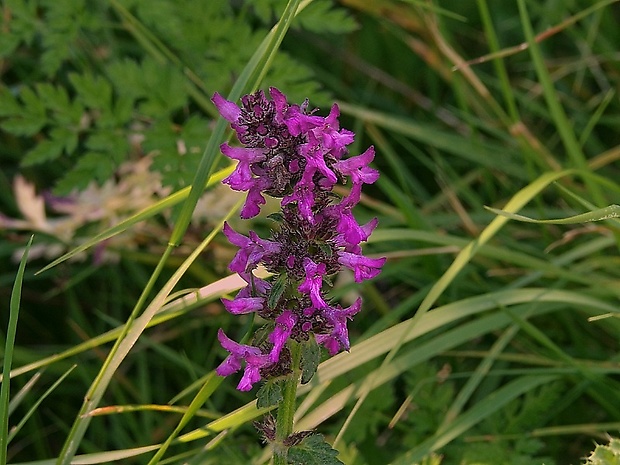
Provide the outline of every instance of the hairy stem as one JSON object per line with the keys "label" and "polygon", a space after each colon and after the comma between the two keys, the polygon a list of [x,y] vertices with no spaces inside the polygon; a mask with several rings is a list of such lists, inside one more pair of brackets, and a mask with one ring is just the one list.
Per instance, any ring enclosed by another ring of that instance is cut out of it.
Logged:
{"label": "hairy stem", "polygon": [[293,420],[296,407],[296,394],[301,372],[300,368],[301,350],[301,345],[293,341],[289,341],[289,346],[291,351],[292,367],[292,372],[287,378],[285,382],[283,399],[278,409],[276,424],[276,439],[273,445],[274,449],[274,465],[287,465],[287,460],[288,447],[284,443],[285,439],[293,433]]}

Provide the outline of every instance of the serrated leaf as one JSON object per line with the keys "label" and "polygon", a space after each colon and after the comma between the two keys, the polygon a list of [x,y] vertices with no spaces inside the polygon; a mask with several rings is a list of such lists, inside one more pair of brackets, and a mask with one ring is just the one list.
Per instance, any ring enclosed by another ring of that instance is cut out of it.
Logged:
{"label": "serrated leaf", "polygon": [[274,309],[277,305],[285,290],[288,276],[285,274],[281,274],[275,281],[272,286],[270,293],[267,300],[267,304],[270,309]]}
{"label": "serrated leaf", "polygon": [[70,154],[74,152],[77,146],[78,142],[78,134],[74,131],[69,128],[60,126],[54,128],[50,131],[50,135],[51,139],[55,140],[63,144],[63,149],[66,154]]}
{"label": "serrated leaf", "polygon": [[88,149],[97,152],[105,153],[109,155],[109,159],[115,164],[119,164],[126,159],[130,147],[127,138],[119,131],[105,130],[103,131],[95,132],[86,140],[85,144]]}
{"label": "serrated leaf", "polygon": [[333,2],[326,0],[315,0],[310,4],[297,16],[296,20],[301,27],[315,33],[347,33],[356,30],[358,26],[354,19],[345,9],[334,7]]}
{"label": "serrated leaf", "polygon": [[4,34],[0,34],[0,58],[4,58],[11,55],[20,43],[20,39],[17,35]]}
{"label": "serrated leaf", "polygon": [[39,132],[47,122],[45,106],[34,92],[28,87],[22,87],[19,94],[21,102],[20,105],[7,88],[2,94],[2,99],[3,113],[11,117],[2,122],[1,127],[6,131],[19,136],[30,136]]}
{"label": "serrated leaf", "polygon": [[7,87],[0,87],[0,116],[11,116],[19,114],[21,111],[21,107],[12,93]]}
{"label": "serrated leaf", "polygon": [[129,59],[126,59],[112,62],[106,66],[106,73],[113,84],[116,93],[121,96],[123,100],[132,102],[136,99],[145,95],[145,90],[142,83],[142,70],[140,66],[136,61]]}
{"label": "serrated leaf", "polygon": [[147,99],[139,104],[139,108],[142,113],[160,119],[162,115],[168,114],[184,106],[187,101],[187,95],[184,77],[176,68],[169,66],[163,67],[158,63],[151,59],[145,59],[142,65],[141,76],[143,80],[142,86],[146,92]]}
{"label": "serrated leaf", "polygon": [[78,160],[76,164],[55,186],[54,191],[55,195],[66,195],[75,189],[83,189],[87,187],[90,182],[94,180],[102,183],[111,177],[117,167],[111,160],[108,154],[93,152],[88,152]]}
{"label": "serrated leaf", "polygon": [[30,114],[35,115],[44,116],[46,112],[45,105],[41,100],[30,87],[22,87],[20,90],[20,98],[23,103],[25,111]]}
{"label": "serrated leaf", "polygon": [[26,115],[19,117],[14,117],[8,118],[1,123],[0,122],[0,127],[10,133],[19,136],[31,136],[40,132],[47,122],[44,117],[30,117],[30,115]]}
{"label": "serrated leaf", "polygon": [[334,449],[326,442],[321,434],[313,434],[307,438],[299,445],[291,447],[288,452],[288,463],[294,465],[345,465],[337,457],[338,451]]}
{"label": "serrated leaf", "polygon": [[502,210],[486,207],[486,209],[498,215],[503,216],[518,221],[540,224],[579,224],[589,222],[600,221],[609,219],[620,218],[620,206],[613,204],[612,205],[585,213],[576,215],[570,217],[558,219],[549,219],[537,220],[522,215],[506,212]]}
{"label": "serrated leaf", "polygon": [[104,77],[87,74],[69,73],[69,79],[76,91],[79,99],[85,106],[94,109],[107,110],[111,108],[112,86]]}
{"label": "serrated leaf", "polygon": [[282,389],[279,383],[275,381],[268,381],[264,384],[263,384],[257,393],[257,408],[266,408],[280,403],[283,399]]}
{"label": "serrated leaf", "polygon": [[65,88],[59,86],[57,87],[49,83],[38,83],[35,87],[38,95],[42,102],[44,102],[46,107],[54,111],[61,112],[66,111],[70,104],[68,94]]}
{"label": "serrated leaf", "polygon": [[302,344],[301,366],[302,372],[301,379],[301,383],[304,384],[308,383],[314,375],[320,362],[320,348],[313,336],[306,342]]}
{"label": "serrated leaf", "polygon": [[64,141],[55,139],[49,139],[41,142],[24,156],[22,162],[22,166],[30,166],[46,162],[58,158],[62,153],[65,144]]}

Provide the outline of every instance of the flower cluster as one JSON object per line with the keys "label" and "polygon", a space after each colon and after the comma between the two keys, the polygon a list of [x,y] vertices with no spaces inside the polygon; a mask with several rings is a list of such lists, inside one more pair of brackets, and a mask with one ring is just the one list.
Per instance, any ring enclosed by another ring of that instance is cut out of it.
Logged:
{"label": "flower cluster", "polygon": [[[222,300],[226,308],[232,314],[255,313],[270,323],[268,335],[250,345],[241,344],[229,339],[221,329],[218,334],[219,341],[230,354],[216,370],[219,375],[226,376],[238,371],[245,361],[244,374],[238,386],[239,390],[248,390],[261,379],[288,374],[291,362],[287,343],[290,339],[302,343],[313,337],[333,355],[350,347],[346,322],[361,310],[361,298],[346,309],[331,302],[324,294],[331,277],[345,267],[353,271],[357,283],[377,276],[386,258],[373,259],[362,255],[360,243],[366,241],[378,223],[375,219],[364,225],[358,224],[351,211],[360,200],[362,185],[374,183],[380,174],[368,166],[374,157],[373,146],[358,156],[348,157],[347,146],[353,142],[354,133],[339,127],[339,107],[334,103],[328,116],[322,117],[308,111],[308,101],[301,105],[289,104],[284,94],[272,87],[269,92],[271,100],[261,91],[242,97],[240,107],[216,93],[212,100],[222,116],[230,123],[243,147],[234,147],[225,143],[221,147],[222,153],[238,162],[233,173],[223,181],[235,190],[248,192],[240,217],[247,219],[256,216],[265,202],[264,194],[281,199],[281,212],[273,217],[280,223],[269,239],[262,239],[253,230],[246,236],[236,232],[226,223],[223,231],[230,242],[240,248],[228,267],[248,283],[232,300]],[[272,283],[261,279],[252,273],[260,263],[276,276]],[[349,195],[341,198],[332,192],[334,185],[350,181]]]}

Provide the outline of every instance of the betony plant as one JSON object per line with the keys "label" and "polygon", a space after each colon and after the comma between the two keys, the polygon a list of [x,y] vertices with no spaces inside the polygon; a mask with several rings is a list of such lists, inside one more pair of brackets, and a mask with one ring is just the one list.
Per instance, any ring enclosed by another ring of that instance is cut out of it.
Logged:
{"label": "betony plant", "polygon": [[[230,242],[240,248],[229,265],[230,270],[239,274],[248,284],[231,300],[223,300],[225,308],[234,315],[256,314],[267,323],[251,336],[251,345],[232,341],[220,328],[217,339],[229,354],[216,370],[219,375],[228,376],[244,368],[237,389],[247,392],[261,380],[284,386],[284,392],[274,395],[278,410],[277,421],[268,418],[257,426],[273,447],[275,464],[286,464],[296,452],[289,448],[314,434],[307,432],[293,433],[293,417],[296,388],[299,382],[308,382],[316,370],[318,345],[322,345],[332,356],[350,348],[347,324],[361,309],[361,297],[347,308],[335,303],[327,295],[333,278],[343,267],[352,270],[357,284],[379,275],[386,258],[370,258],[363,255],[360,244],[366,241],[377,225],[376,218],[361,226],[352,214],[352,209],[359,203],[363,184],[373,184],[378,178],[379,172],[369,166],[375,156],[372,146],[360,155],[350,157],[347,147],[354,141],[354,132],[339,127],[339,108],[335,103],[325,118],[309,110],[307,100],[300,105],[290,104],[283,93],[273,87],[269,90],[270,100],[262,90],[242,97],[240,106],[216,93],[212,100],[220,113],[236,132],[241,147],[222,144],[221,153],[238,162],[232,174],[223,181],[235,190],[248,192],[240,216],[246,220],[258,215],[267,195],[281,200],[281,212],[270,215],[277,225],[266,240],[252,230],[246,237],[225,224],[223,231]],[[260,264],[275,276],[270,282],[259,278],[253,273]],[[336,184],[347,184],[351,185],[348,195],[341,197],[333,191]],[[259,390],[259,405],[268,405],[275,402],[261,400]],[[328,455],[332,455],[333,463],[340,463],[329,448]]]}

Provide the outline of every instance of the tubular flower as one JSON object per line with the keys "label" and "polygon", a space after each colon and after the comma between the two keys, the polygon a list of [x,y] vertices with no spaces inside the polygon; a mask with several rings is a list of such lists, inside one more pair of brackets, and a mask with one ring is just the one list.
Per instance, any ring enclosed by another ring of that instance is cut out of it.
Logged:
{"label": "tubular flower", "polygon": [[[327,295],[330,279],[344,268],[352,269],[357,283],[378,276],[386,258],[370,258],[362,255],[360,244],[367,240],[377,225],[376,218],[361,226],[351,211],[360,202],[362,185],[376,182],[380,173],[369,166],[375,155],[373,146],[358,156],[349,156],[348,146],[354,141],[354,132],[339,128],[339,107],[334,103],[327,117],[322,117],[308,110],[308,100],[301,105],[289,104],[285,95],[276,88],[270,88],[268,98],[262,90],[242,97],[240,107],[216,93],[212,100],[218,110],[236,132],[240,147],[223,144],[221,148],[223,154],[237,162],[234,172],[223,181],[235,190],[248,192],[241,214],[242,219],[258,215],[267,195],[281,199],[281,212],[276,218],[279,224],[268,239],[262,239],[253,230],[246,236],[236,232],[226,222],[223,231],[228,240],[239,249],[229,265],[230,270],[238,273],[248,284],[231,300],[223,300],[224,307],[232,314],[256,313],[267,322],[268,335],[256,339],[255,345],[237,344],[220,331],[217,339],[230,354],[216,370],[219,375],[226,376],[239,371],[245,363],[244,374],[237,389],[248,390],[261,379],[281,376],[291,369],[289,341],[300,343],[313,340],[325,347],[331,355],[350,348],[347,324],[361,309],[362,302],[359,298],[347,309],[332,303]],[[260,264],[276,276],[271,283],[255,277],[253,272]],[[335,185],[350,182],[350,193],[342,199],[332,192]]]}

